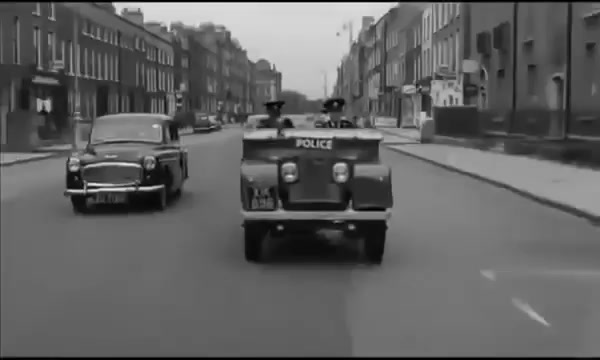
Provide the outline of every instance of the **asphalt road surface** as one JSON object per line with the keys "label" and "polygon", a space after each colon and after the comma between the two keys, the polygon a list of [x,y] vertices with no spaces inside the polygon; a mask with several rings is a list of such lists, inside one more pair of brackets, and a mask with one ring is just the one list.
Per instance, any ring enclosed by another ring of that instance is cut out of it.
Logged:
{"label": "asphalt road surface", "polygon": [[255,265],[244,262],[239,199],[240,130],[232,129],[216,134],[185,137],[189,149],[191,176],[182,198],[164,213],[112,211],[83,216],[74,215],[67,199],[62,196],[64,158],[2,168],[1,241],[1,355],[40,356],[513,356],[600,356],[600,230],[587,222],[529,201],[511,193],[388,150],[382,150],[384,160],[393,167],[395,202],[384,263],[380,268],[360,265],[353,251],[286,251],[286,246],[275,253],[273,265]]}

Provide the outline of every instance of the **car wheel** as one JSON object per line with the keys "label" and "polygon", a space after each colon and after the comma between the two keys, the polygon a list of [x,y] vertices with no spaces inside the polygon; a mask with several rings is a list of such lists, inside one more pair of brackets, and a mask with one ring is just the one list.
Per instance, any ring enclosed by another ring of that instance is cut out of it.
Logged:
{"label": "car wheel", "polygon": [[263,240],[266,234],[264,227],[259,224],[250,223],[246,222],[244,225],[244,243],[245,259],[250,262],[261,262]]}
{"label": "car wheel", "polygon": [[70,200],[72,204],[73,211],[80,214],[85,213],[88,211],[87,201],[87,197],[79,195],[75,195],[70,197]]}
{"label": "car wheel", "polygon": [[165,187],[154,194],[153,193],[154,197],[155,206],[157,210],[162,211],[167,208],[167,191]]}
{"label": "car wheel", "polygon": [[365,254],[367,262],[373,264],[378,265],[382,263],[385,246],[386,235],[387,227],[386,223],[382,221],[383,222],[379,222],[367,225],[365,229]]}

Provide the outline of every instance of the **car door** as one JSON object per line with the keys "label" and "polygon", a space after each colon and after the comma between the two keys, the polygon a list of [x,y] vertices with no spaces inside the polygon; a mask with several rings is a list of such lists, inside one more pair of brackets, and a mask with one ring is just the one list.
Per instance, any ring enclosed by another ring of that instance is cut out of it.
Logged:
{"label": "car door", "polygon": [[174,137],[179,132],[171,126],[165,124],[164,129],[164,145],[162,146],[161,157],[161,162],[163,165],[163,169],[168,174],[170,186],[169,191],[172,192],[177,190],[180,186],[182,179],[181,158],[180,152],[174,141]]}
{"label": "car door", "polygon": [[173,178],[174,184],[177,184],[176,187],[179,188],[183,182],[185,178],[185,167],[186,161],[184,152],[180,142],[179,132],[176,124],[172,123],[169,127],[169,141],[169,147],[173,153],[176,158],[176,162],[173,167]]}

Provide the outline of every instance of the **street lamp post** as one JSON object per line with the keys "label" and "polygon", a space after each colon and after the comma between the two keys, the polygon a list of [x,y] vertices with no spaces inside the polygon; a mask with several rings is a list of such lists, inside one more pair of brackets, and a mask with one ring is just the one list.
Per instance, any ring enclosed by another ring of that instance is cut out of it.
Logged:
{"label": "street lamp post", "polygon": [[324,100],[326,100],[328,96],[328,86],[327,73],[324,69],[322,72],[323,76],[323,94]]}
{"label": "street lamp post", "polygon": [[82,121],[80,103],[81,99],[79,85],[80,64],[79,41],[79,17],[75,13],[73,25],[73,47],[72,51],[75,52],[74,60],[75,58],[74,75],[74,110],[72,116],[72,124],[73,140],[72,147],[73,151],[76,151],[81,140],[81,125]]}

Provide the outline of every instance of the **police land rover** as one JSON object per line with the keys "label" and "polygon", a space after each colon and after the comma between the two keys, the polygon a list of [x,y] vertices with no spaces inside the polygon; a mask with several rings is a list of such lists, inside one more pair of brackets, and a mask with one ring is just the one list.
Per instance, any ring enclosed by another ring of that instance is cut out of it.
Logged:
{"label": "police land rover", "polygon": [[[393,204],[391,177],[391,169],[380,161],[379,148],[382,135],[371,129],[343,128],[333,125],[327,128],[297,129],[267,128],[245,133],[243,139],[243,156],[241,166],[241,200],[244,231],[245,259],[252,262],[259,262],[263,259],[262,250],[267,235],[303,234],[316,237],[323,229],[341,232],[347,240],[363,240],[367,262],[381,264],[384,252],[387,224]],[[335,105],[326,103],[332,110]]]}

